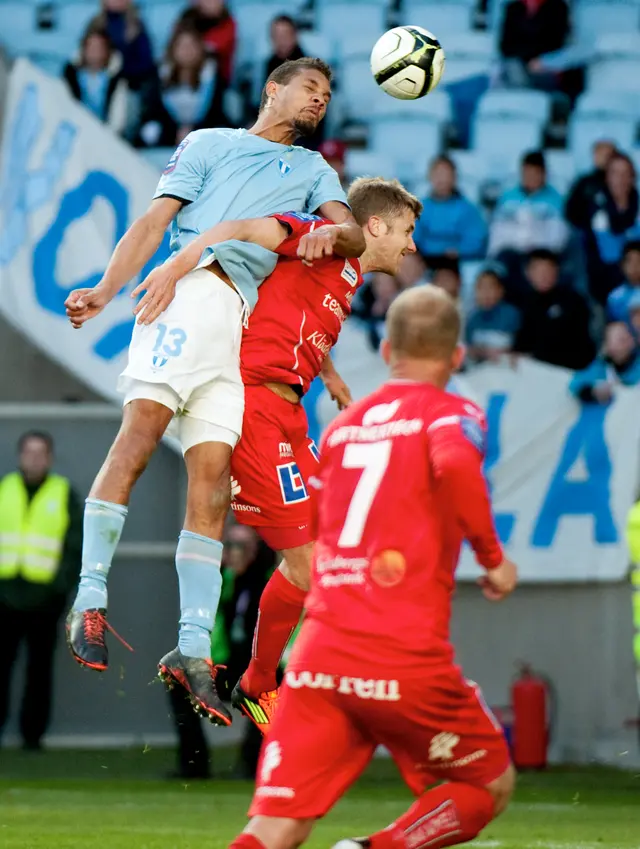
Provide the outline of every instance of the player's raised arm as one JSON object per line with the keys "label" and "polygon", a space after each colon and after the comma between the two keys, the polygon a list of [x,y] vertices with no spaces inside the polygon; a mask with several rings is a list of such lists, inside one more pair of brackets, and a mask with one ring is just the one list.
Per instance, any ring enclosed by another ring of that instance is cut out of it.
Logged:
{"label": "player's raised arm", "polygon": [[203,233],[161,266],[155,269],[132,291],[131,298],[138,297],[142,292],[146,292],[134,309],[140,323],[150,324],[166,309],[173,299],[177,282],[197,267],[205,251],[223,242],[234,240],[254,243],[274,252],[288,235],[287,227],[274,218],[257,218],[221,222]]}
{"label": "player's raised arm", "polygon": [[319,207],[318,214],[322,217],[334,222],[334,225],[324,225],[309,233],[302,238],[298,249],[298,255],[302,260],[310,262],[335,253],[343,257],[358,257],[364,252],[366,245],[362,228],[356,221],[350,209],[344,204],[338,201],[327,201]]}

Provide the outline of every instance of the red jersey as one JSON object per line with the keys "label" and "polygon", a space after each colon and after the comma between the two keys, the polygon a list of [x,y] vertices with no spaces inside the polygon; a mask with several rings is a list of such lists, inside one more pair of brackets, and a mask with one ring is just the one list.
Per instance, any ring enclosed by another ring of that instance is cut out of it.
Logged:
{"label": "red jersey", "polygon": [[309,267],[296,257],[300,238],[317,227],[332,222],[312,215],[297,213],[286,213],[272,216],[289,228],[289,234],[276,251],[281,257],[275,270],[261,286],[259,299],[243,337],[241,352],[242,381],[247,385],[277,382],[299,387],[304,394],[320,371],[323,361],[337,341],[343,322],[350,313],[353,296],[363,280],[358,259],[345,259],[333,256],[317,260]]}
{"label": "red jersey", "polygon": [[318,471],[310,482],[318,491],[312,588],[307,599],[308,622],[290,660],[294,669],[314,668],[316,658],[339,656],[343,673],[379,665],[403,669],[450,664],[454,657],[449,638],[450,609],[456,567],[463,538],[470,541],[480,564],[488,568],[499,566],[503,556],[492,518],[488,488],[482,470],[485,430],[484,415],[475,404],[425,383],[391,381],[365,399],[350,406],[329,427],[322,441]]}

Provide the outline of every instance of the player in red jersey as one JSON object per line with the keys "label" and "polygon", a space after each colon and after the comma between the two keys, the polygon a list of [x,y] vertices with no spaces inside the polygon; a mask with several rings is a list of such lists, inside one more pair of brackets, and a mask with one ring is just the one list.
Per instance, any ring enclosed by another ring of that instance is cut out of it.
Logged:
{"label": "player in red jersey", "polygon": [[485,571],[482,584],[486,597],[497,601],[512,592],[516,582],[516,567],[505,558],[493,525],[488,489],[482,471],[485,423],[481,411],[472,403],[443,391],[451,374],[461,363],[463,352],[458,343],[460,321],[454,302],[442,291],[425,285],[403,293],[390,308],[383,354],[391,369],[391,379],[369,397],[348,407],[329,427],[322,441],[319,469],[311,482],[317,490],[315,513],[316,531],[312,586],[306,602],[307,615],[287,668],[280,703],[263,748],[249,826],[232,844],[232,849],[293,849],[306,840],[316,819],[323,816],[365,769],[379,743],[388,747],[410,789],[420,798],[390,826],[366,838],[344,841],[338,846],[377,849],[436,849],[472,840],[507,805],[515,780],[504,736],[474,683],[466,681],[454,661],[449,635],[450,604],[461,543],[466,537]]}
{"label": "player in red jersey", "polygon": [[[262,595],[251,665],[233,692],[233,704],[265,731],[276,703],[276,669],[288,641],[300,618],[309,582],[313,537],[310,526],[312,496],[306,483],[317,467],[317,449],[307,435],[308,423],[300,400],[320,371],[332,395],[344,406],[351,399],[327,357],[351,308],[351,302],[365,272],[379,270],[395,275],[405,252],[416,251],[411,236],[422,205],[396,181],[368,178],[354,181],[347,199],[364,234],[367,248],[358,261],[341,258],[340,230],[329,222],[311,215],[287,213],[269,218],[223,223],[203,234],[145,283],[150,300],[161,297],[167,281],[180,279],[197,265],[204,247],[228,239],[255,242],[278,253],[281,258],[273,274],[261,287],[259,300],[242,340],[241,364],[245,392],[245,414],[242,436],[233,454],[231,463],[234,513],[238,521],[254,526],[271,548],[282,551],[284,558]],[[297,254],[308,233],[324,232],[327,242],[320,242],[312,264],[303,264]]]}

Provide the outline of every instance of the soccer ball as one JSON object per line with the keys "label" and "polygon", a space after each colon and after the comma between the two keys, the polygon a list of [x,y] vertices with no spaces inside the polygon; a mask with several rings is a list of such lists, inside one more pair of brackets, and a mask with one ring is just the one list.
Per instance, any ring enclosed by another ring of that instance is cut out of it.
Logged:
{"label": "soccer ball", "polygon": [[396,98],[410,100],[422,97],[435,89],[440,81],[444,69],[445,59],[444,51],[436,37],[430,32],[418,26],[402,26],[391,29],[381,36],[374,46],[371,55],[371,70],[377,84],[388,94]]}

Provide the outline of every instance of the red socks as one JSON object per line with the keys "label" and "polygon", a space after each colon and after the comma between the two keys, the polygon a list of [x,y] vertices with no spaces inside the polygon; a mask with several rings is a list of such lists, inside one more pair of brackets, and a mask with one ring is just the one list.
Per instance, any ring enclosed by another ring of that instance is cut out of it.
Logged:
{"label": "red socks", "polygon": [[246,833],[240,833],[230,845],[229,849],[265,849],[264,844],[254,835]]}
{"label": "red socks", "polygon": [[371,849],[439,849],[473,840],[494,817],[494,801],[490,793],[485,789],[461,783],[451,782],[439,786],[427,792],[415,802],[410,809],[388,828],[371,836]]}
{"label": "red socks", "polygon": [[256,698],[262,693],[276,688],[276,670],[288,642],[300,619],[303,609],[306,592],[298,588],[288,581],[279,570],[275,570],[265,588],[260,599],[258,620],[255,629],[251,661],[248,669],[242,677],[242,686],[249,696]]}

